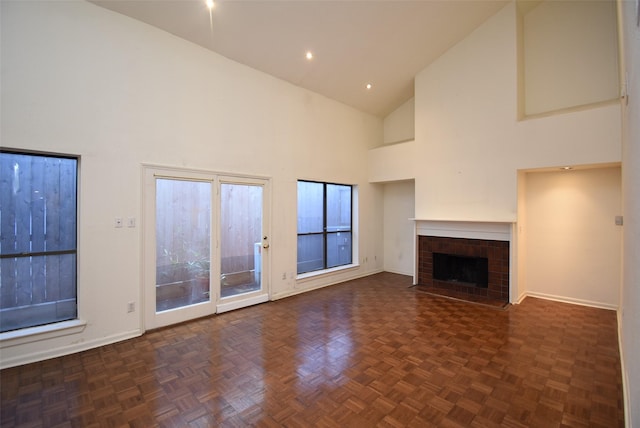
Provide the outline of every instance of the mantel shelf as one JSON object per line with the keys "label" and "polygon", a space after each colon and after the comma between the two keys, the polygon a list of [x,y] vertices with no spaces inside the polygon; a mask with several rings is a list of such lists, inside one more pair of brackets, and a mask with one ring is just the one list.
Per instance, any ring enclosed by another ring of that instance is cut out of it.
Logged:
{"label": "mantel shelf", "polygon": [[456,238],[486,239],[511,241],[512,229],[515,223],[510,221],[479,221],[457,220],[435,220],[413,219],[415,223],[415,231],[417,236],[436,236]]}
{"label": "mantel shelf", "polygon": [[446,223],[486,223],[507,224],[511,224],[516,223],[516,219],[503,219],[489,220],[467,219],[437,219],[415,218],[409,218],[410,221],[421,222]]}

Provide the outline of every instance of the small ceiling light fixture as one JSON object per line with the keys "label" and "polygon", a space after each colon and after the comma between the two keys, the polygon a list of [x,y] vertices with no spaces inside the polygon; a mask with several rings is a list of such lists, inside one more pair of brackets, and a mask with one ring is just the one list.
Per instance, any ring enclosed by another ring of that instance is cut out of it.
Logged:
{"label": "small ceiling light fixture", "polygon": [[372,84],[368,83],[367,83],[365,87],[366,87],[367,91],[368,90],[372,89]]}
{"label": "small ceiling light fixture", "polygon": [[210,10],[214,8],[214,1],[212,0],[206,0],[206,5],[209,9]]}
{"label": "small ceiling light fixture", "polygon": [[574,168],[570,166],[565,166],[561,168],[561,169],[566,171],[571,170]]}
{"label": "small ceiling light fixture", "polygon": [[305,56],[306,56],[307,61],[308,60],[312,60],[313,58],[313,53],[311,51],[307,51]]}

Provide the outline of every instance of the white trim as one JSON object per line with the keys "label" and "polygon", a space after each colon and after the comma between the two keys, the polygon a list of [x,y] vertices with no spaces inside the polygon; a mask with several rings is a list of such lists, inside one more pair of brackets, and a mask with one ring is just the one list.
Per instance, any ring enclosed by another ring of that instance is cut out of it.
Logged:
{"label": "white trim", "polygon": [[518,268],[518,262],[519,258],[518,253],[518,242],[517,223],[511,223],[510,226],[509,255],[509,303],[514,303],[516,297],[519,293]]}
{"label": "white trim", "polygon": [[241,308],[266,302],[270,299],[268,294],[261,294],[261,295],[250,297],[243,299],[225,303],[218,303],[216,311],[218,314]]}
{"label": "white trim", "polygon": [[136,329],[134,330],[86,342],[79,342],[69,345],[21,355],[9,358],[2,357],[0,360],[0,369],[4,369],[63,356],[77,353],[91,349],[137,337],[142,335],[142,329]]}
{"label": "white trim", "polygon": [[419,238],[417,228],[417,221],[413,221],[413,233],[414,237],[413,254],[413,282],[412,280],[413,285],[418,285],[419,258],[419,254],[418,250],[419,242]]}
{"label": "white trim", "polygon": [[327,283],[323,283],[318,285],[305,288],[295,289],[280,293],[273,294],[270,299],[274,301],[285,298],[315,290],[339,284],[345,282],[361,278],[383,272],[383,269],[377,269],[373,271],[369,271],[365,273],[351,276],[338,279]]}
{"label": "white trim", "polygon": [[585,306],[597,308],[617,311],[619,309],[618,305],[607,303],[574,298],[563,296],[553,295],[544,293],[534,292],[529,291],[524,293],[524,297],[533,297],[565,303],[575,304]]}
{"label": "white trim", "polygon": [[441,223],[445,222],[452,223],[476,223],[480,224],[493,223],[499,223],[497,224],[506,223],[516,223],[515,217],[514,219],[493,219],[489,220],[477,219],[447,219],[425,218],[409,218],[410,221],[423,222]]}
{"label": "white trim", "polygon": [[463,221],[449,221],[427,220],[413,219],[416,224],[416,234],[419,236],[431,236],[457,238],[492,240],[507,241],[511,241],[511,231],[513,222]]}
{"label": "white trim", "polygon": [[80,333],[83,331],[87,323],[85,320],[73,320],[53,323],[45,325],[27,328],[1,333],[0,334],[0,349],[3,349],[28,343],[56,338],[68,335]]}
{"label": "white trim", "polygon": [[251,174],[246,174],[235,172],[230,172],[198,168],[192,168],[177,166],[172,166],[161,164],[142,162],[141,165],[144,169],[152,169],[166,171],[168,175],[177,171],[184,173],[211,175],[223,176],[239,178],[244,178],[264,180],[271,180],[270,176]]}
{"label": "white trim", "polygon": [[622,326],[622,312],[619,308],[617,312],[618,336],[618,343],[622,377],[623,397],[623,404],[625,419],[625,428],[631,428],[632,422],[630,417],[631,407],[628,385],[628,373],[626,369],[624,354],[624,350],[622,338],[623,333]]}
{"label": "white trim", "polygon": [[513,302],[511,303],[516,304],[520,304],[524,301],[527,296],[527,293],[525,292],[521,294],[520,294],[517,299]]}
{"label": "white trim", "polygon": [[413,272],[403,271],[396,269],[390,269],[386,268],[388,269],[383,269],[383,271],[396,274],[413,277]]}
{"label": "white trim", "polygon": [[346,265],[343,265],[327,269],[320,270],[303,273],[298,275],[295,279],[300,283],[302,283],[309,279],[314,279],[326,275],[334,273],[341,271],[359,267],[359,264],[350,264]]}

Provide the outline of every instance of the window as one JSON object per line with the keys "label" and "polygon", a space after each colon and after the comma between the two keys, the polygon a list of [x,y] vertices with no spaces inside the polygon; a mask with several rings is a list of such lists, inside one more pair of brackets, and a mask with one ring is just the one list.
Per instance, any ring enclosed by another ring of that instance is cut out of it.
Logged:
{"label": "window", "polygon": [[0,154],[0,328],[1,332],[65,321],[77,318],[76,279],[77,193],[77,158],[11,152],[3,150]]}
{"label": "window", "polygon": [[298,181],[298,221],[297,270],[298,274],[345,265],[352,264],[352,186],[348,185],[306,181]]}

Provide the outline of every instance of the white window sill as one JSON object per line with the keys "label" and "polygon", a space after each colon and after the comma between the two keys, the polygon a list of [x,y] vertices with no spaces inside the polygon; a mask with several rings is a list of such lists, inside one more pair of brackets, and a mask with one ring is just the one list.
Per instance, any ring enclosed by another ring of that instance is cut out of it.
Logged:
{"label": "white window sill", "polygon": [[345,265],[323,270],[319,270],[300,274],[295,278],[299,281],[304,282],[304,280],[316,278],[332,274],[343,271],[350,270],[354,269],[359,267],[359,264],[348,264],[350,265]]}
{"label": "white window sill", "polygon": [[0,348],[7,348],[37,341],[50,339],[82,332],[86,326],[87,322],[82,320],[71,320],[40,326],[27,328],[1,333],[0,334]]}

